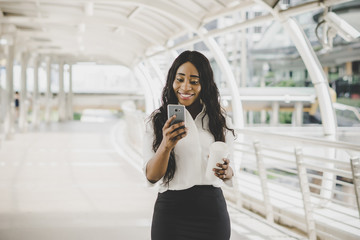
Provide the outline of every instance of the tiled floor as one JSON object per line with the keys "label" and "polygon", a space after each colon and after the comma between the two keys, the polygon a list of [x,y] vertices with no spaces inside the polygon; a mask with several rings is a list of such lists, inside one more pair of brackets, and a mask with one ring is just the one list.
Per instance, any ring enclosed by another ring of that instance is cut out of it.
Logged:
{"label": "tiled floor", "polygon": [[[153,206],[156,195],[156,189],[151,189],[146,187],[143,174],[130,163],[131,159],[120,153],[121,146],[115,147],[111,134],[115,128],[117,122],[95,123],[87,123],[73,122],[60,124],[44,125],[40,130],[21,134],[15,134],[14,139],[3,143],[0,149],[0,240],[103,240],[125,240],[150,239],[150,229]],[[232,220],[232,240],[277,239],[295,239],[263,222],[245,211],[237,211],[229,205],[229,210]]]}

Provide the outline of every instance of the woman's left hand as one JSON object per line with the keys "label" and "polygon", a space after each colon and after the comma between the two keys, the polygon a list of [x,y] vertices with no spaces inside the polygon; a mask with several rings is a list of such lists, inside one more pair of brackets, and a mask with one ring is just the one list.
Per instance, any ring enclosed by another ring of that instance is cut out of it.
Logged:
{"label": "woman's left hand", "polygon": [[226,158],[223,158],[224,164],[218,163],[215,165],[219,168],[214,168],[213,171],[214,171],[214,175],[223,180],[227,179],[231,179],[233,175],[233,172],[231,167],[229,166],[230,160]]}

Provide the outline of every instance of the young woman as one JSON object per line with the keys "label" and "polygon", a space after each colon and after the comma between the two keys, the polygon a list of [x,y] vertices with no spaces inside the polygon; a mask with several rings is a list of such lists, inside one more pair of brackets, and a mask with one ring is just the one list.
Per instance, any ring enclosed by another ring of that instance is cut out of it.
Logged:
{"label": "young woman", "polygon": [[[144,145],[144,156],[145,160],[144,171],[147,179],[152,185],[160,181],[159,191],[154,210],[151,235],[153,240],[188,240],[192,239],[201,240],[228,240],[230,236],[230,222],[226,204],[221,188],[224,182],[230,184],[233,173],[228,157],[220,160],[213,168],[214,177],[210,180],[205,173],[209,152],[209,146],[215,141],[226,142],[231,149],[234,136],[234,130],[230,128],[219,102],[219,91],[214,81],[213,74],[209,61],[204,55],[196,51],[185,51],[176,58],[168,72],[166,84],[162,93],[162,106],[151,114],[150,119],[147,123]],[[175,117],[167,118],[167,104],[180,104],[186,106],[185,122],[169,125]]]}

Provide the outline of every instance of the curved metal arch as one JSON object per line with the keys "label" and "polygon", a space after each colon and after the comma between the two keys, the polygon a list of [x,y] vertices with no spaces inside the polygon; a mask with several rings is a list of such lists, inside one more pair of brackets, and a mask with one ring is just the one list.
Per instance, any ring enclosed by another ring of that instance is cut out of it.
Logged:
{"label": "curved metal arch", "polygon": [[[320,108],[320,112],[322,120],[324,135],[332,137],[336,135],[336,127],[337,129],[336,116],[332,104],[330,94],[328,88],[328,82],[326,76],[316,55],[306,35],[295,19],[288,17],[290,15],[286,15],[286,12],[280,13],[277,8],[274,9],[270,7],[262,1],[258,0],[253,0],[267,9],[270,10],[269,11],[280,24],[282,24],[285,30],[288,34],[293,42],[299,53],[305,65],[308,70],[313,84],[318,97]],[[330,0],[324,2],[334,2]]]}
{"label": "curved metal arch", "polygon": [[244,120],[242,103],[240,97],[239,90],[236,82],[235,77],[231,69],[231,67],[225,56],[216,42],[213,38],[209,37],[203,37],[203,41],[213,54],[216,61],[220,67],[221,70],[226,77],[226,81],[228,82],[230,89],[232,97],[232,107],[234,118],[234,127],[237,128],[243,128],[244,126]]}
{"label": "curved metal arch", "polygon": [[[49,24],[58,24],[73,25],[78,22],[83,22],[90,25],[97,26],[109,26],[113,25],[115,30],[116,26],[121,26],[124,30],[132,32],[136,34],[141,38],[153,44],[157,44],[160,42],[164,42],[165,36],[159,31],[154,28],[147,27],[146,25],[141,22],[137,23],[124,19],[113,19],[104,17],[100,18],[93,18],[85,17],[87,18],[79,17],[69,17],[59,16],[59,18],[52,17],[48,18],[40,18],[20,17],[12,17],[0,18],[0,23],[13,24],[20,24],[27,25],[31,24],[32,28],[36,24],[40,27],[44,27],[44,25]],[[113,23],[116,22],[116,25]]]}
{"label": "curved metal arch", "polygon": [[[102,4],[107,3],[115,5],[122,5],[126,4],[127,5],[144,7],[150,9],[159,13],[169,18],[175,20],[173,21],[178,22],[183,26],[189,29],[195,30],[199,26],[200,20],[195,17],[195,16],[190,14],[182,8],[178,7],[174,4],[169,3],[165,1],[159,1],[137,0],[105,0],[107,1],[99,0],[92,0],[93,4],[96,6],[97,2]],[[58,0],[47,0],[46,3],[58,3]],[[84,4],[88,2],[87,0],[79,0],[76,2]],[[73,0],[62,0],[61,3],[66,3],[68,2],[73,3]],[[29,2],[33,2],[33,0],[24,0]],[[40,5],[41,4],[42,0],[39,0]]]}
{"label": "curved metal arch", "polygon": [[[138,0],[110,0],[106,1],[115,4],[129,4],[144,7],[155,11],[161,14],[162,14],[170,19],[172,19],[176,22],[178,22],[183,26],[191,30],[196,30],[200,23],[200,20],[195,17],[187,12],[183,9],[174,5],[175,4],[170,4],[165,1],[158,1]],[[104,2],[100,0],[95,0],[93,4],[96,4],[96,2],[100,2]]]}

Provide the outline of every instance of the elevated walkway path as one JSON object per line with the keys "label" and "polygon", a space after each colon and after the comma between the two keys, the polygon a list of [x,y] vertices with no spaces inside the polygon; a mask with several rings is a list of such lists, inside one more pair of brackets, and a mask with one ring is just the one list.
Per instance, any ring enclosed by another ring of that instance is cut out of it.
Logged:
{"label": "elevated walkway path", "polygon": [[[125,240],[150,239],[150,230],[153,207],[156,197],[156,189],[146,188],[143,175],[134,162],[140,162],[136,155],[131,156],[131,149],[121,145],[121,135],[117,132],[123,128],[122,121],[110,121],[101,123],[90,123],[76,122],[42,125],[39,130],[21,134],[15,134],[14,139],[3,143],[0,149],[0,240],[77,240],[120,239]],[[304,239],[283,228],[267,223],[261,218],[246,210],[237,210],[230,202],[228,206],[232,223],[232,240],[269,239]]]}

